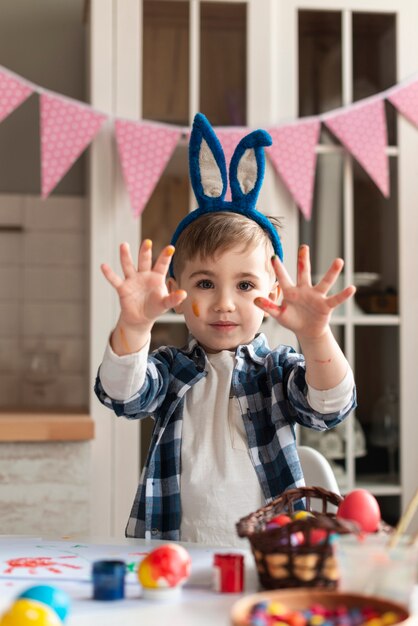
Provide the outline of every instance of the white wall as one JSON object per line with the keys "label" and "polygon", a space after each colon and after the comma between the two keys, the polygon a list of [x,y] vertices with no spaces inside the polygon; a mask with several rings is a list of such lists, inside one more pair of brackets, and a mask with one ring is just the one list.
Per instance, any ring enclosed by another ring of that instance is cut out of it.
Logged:
{"label": "white wall", "polygon": [[[32,386],[22,385],[22,355],[25,349],[34,347],[42,336],[45,348],[58,351],[59,356],[56,390],[61,407],[88,406],[88,298],[87,243],[88,205],[85,199],[85,157],[81,158],[64,178],[47,201],[39,200],[40,182],[38,96],[34,95],[0,124],[0,410],[17,403],[29,410],[37,407]],[[85,534],[89,532],[90,486],[89,479],[91,446],[89,442],[0,443],[0,524],[1,532],[44,535]],[[79,100],[86,99],[86,26],[83,21],[83,0],[0,0],[0,64],[40,86]],[[53,399],[45,395],[42,400],[45,406]],[[15,230],[2,229],[5,225],[14,226]]]}
{"label": "white wall", "polygon": [[[44,201],[35,196],[0,194],[0,409],[23,407],[29,410],[45,407],[86,408],[88,404],[88,391],[87,387],[88,357],[87,317],[88,307],[87,278],[87,251],[86,214],[88,207],[84,198],[76,196],[54,196]],[[50,382],[34,379],[39,371],[39,360],[45,354],[55,356],[56,365],[51,372]],[[1,230],[6,227],[17,230]]]}

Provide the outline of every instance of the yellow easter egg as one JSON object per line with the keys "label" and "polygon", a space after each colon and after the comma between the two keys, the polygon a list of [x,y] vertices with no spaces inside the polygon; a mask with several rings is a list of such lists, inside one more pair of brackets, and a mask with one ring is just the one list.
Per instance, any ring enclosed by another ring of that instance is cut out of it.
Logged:
{"label": "yellow easter egg", "polygon": [[138,579],[140,583],[143,587],[150,588],[155,588],[159,587],[158,580],[153,577],[152,566],[149,557],[145,557],[139,565],[137,575],[138,575]]}
{"label": "yellow easter egg", "polygon": [[381,617],[382,623],[386,626],[391,626],[399,621],[399,616],[396,612],[392,611],[386,611]]}
{"label": "yellow easter egg", "polygon": [[303,520],[305,519],[314,517],[314,516],[311,512],[302,510],[295,512],[292,516],[292,520]]}
{"label": "yellow easter egg", "polygon": [[62,622],[55,611],[48,606],[36,601],[22,598],[15,601],[2,617],[0,626],[62,626]]}
{"label": "yellow easter egg", "polygon": [[278,616],[283,615],[288,612],[288,610],[285,606],[285,605],[279,602],[275,602],[273,601],[268,604],[267,611],[266,611],[269,615]]}

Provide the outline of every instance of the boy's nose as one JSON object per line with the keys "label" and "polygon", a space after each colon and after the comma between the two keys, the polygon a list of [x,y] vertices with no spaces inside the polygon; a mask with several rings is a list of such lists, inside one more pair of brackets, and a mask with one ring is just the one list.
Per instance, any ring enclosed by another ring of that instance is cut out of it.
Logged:
{"label": "boy's nose", "polygon": [[215,301],[214,307],[216,311],[221,312],[221,311],[228,312],[235,310],[235,304],[232,295],[229,291],[223,291],[218,293]]}

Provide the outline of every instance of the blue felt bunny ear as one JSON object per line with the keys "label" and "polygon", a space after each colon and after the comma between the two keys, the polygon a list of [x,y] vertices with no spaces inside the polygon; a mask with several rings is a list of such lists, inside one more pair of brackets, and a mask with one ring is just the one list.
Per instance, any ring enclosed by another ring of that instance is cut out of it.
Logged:
{"label": "blue felt bunny ear", "polygon": [[227,188],[227,171],[224,153],[221,145],[212,127],[206,117],[202,113],[197,113],[194,119],[189,146],[189,166],[191,182],[199,207],[205,206],[210,207],[217,204],[224,199]]}
{"label": "blue felt bunny ear", "polygon": [[[191,183],[198,203],[198,208],[188,214],[178,225],[170,243],[175,246],[180,234],[194,221],[206,213],[227,211],[241,214],[257,222],[268,234],[272,242],[275,253],[283,261],[283,252],[280,238],[271,221],[256,209],[256,203],[264,177],[265,165],[264,147],[272,144],[271,136],[265,130],[257,130],[250,133],[241,140],[234,151],[229,170],[232,202],[225,201],[227,186],[227,172],[225,158],[221,144],[208,120],[202,113],[197,113],[194,119],[189,146],[189,166]],[[173,263],[170,267],[170,275],[173,276]]]}
{"label": "blue felt bunny ear", "polygon": [[229,172],[229,178],[233,203],[237,206],[241,206],[249,209],[255,207],[264,177],[265,167],[265,163],[264,146],[268,146],[272,145],[272,138],[265,130],[256,130],[242,138],[235,150],[231,160]]}

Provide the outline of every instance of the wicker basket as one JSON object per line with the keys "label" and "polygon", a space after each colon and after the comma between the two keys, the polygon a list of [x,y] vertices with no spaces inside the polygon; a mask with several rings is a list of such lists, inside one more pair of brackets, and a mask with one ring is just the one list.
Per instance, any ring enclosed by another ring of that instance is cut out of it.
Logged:
{"label": "wicker basket", "polygon": [[[236,525],[238,535],[249,539],[256,564],[260,583],[265,589],[273,589],[295,587],[319,587],[331,589],[336,588],[339,576],[337,564],[334,556],[330,538],[334,533],[343,534],[359,531],[357,525],[337,518],[330,509],[334,510],[343,499],[336,494],[319,487],[302,487],[287,491],[267,505],[240,520]],[[291,521],[283,527],[267,528],[270,519],[280,514],[291,514],[300,508],[304,498],[305,510],[313,512],[313,517]],[[322,502],[322,512],[314,512],[311,507],[314,503],[318,511],[318,503]],[[322,530],[322,539],[319,543],[315,537],[318,528]],[[299,538],[298,544],[293,541],[295,536]]]}

